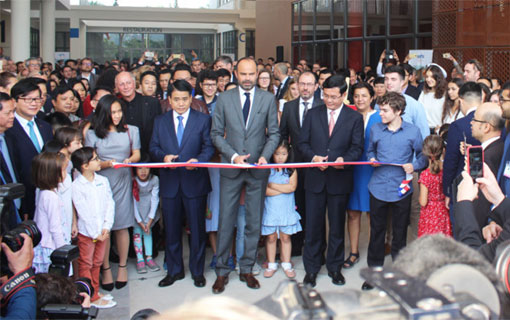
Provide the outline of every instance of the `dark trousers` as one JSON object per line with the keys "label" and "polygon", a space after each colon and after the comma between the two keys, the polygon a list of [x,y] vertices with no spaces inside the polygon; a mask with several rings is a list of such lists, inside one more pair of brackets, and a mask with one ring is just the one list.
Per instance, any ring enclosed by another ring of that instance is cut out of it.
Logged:
{"label": "dark trousers", "polygon": [[329,194],[325,190],[319,193],[306,192],[306,224],[305,241],[303,257],[304,266],[307,273],[319,273],[321,266],[321,258],[323,251],[323,242],[325,231],[325,221],[326,207],[328,210],[329,232],[326,262],[327,271],[334,272],[341,270],[344,259],[344,244],[345,222],[346,208],[349,196],[348,194],[337,195]]}
{"label": "dark trousers", "polygon": [[291,236],[292,248],[292,253],[302,253],[302,249],[304,244],[306,228],[306,206],[304,185],[305,169],[297,169],[298,179],[298,183],[294,194],[296,206],[296,210],[299,214],[301,218],[300,222],[303,230]]}
{"label": "dark trousers", "polygon": [[207,196],[201,196],[194,198],[187,198],[179,191],[175,198],[162,197],[162,210],[165,227],[166,239],[166,247],[165,249],[168,274],[172,276],[184,271],[183,267],[182,250],[182,222],[185,214],[187,219],[191,235],[190,248],[189,269],[193,276],[197,276],[202,275],[204,271],[206,238],[205,225],[205,213]]}
{"label": "dark trousers", "polygon": [[394,260],[402,248],[406,246],[407,236],[407,230],[411,206],[412,193],[400,200],[395,202],[387,202],[377,199],[370,194],[370,238],[368,250],[368,257],[367,259],[369,267],[379,266],[383,266],[385,253],[385,240],[387,220],[389,210],[391,210],[392,220],[392,238],[391,251],[392,259]]}

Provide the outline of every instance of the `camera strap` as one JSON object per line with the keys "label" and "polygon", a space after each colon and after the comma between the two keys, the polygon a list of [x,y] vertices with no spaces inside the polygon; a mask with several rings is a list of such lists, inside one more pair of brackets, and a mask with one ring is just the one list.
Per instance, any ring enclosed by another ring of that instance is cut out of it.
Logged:
{"label": "camera strap", "polygon": [[35,282],[35,274],[33,269],[30,267],[12,276],[0,289],[0,295],[2,298],[1,303],[2,307],[6,305],[11,297],[18,291],[23,288],[30,287],[35,287],[36,283]]}

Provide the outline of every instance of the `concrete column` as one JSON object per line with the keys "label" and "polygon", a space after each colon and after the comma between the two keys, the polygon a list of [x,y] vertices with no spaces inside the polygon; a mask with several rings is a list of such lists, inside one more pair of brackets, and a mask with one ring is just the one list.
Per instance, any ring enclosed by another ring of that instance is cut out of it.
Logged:
{"label": "concrete column", "polygon": [[70,42],[70,59],[76,59],[85,57],[86,53],[86,28],[85,24],[81,22],[79,18],[73,16],[70,20],[70,27],[71,29],[75,28],[79,29],[79,37],[75,38],[71,37]]}
{"label": "concrete column", "polygon": [[43,61],[48,62],[54,63],[55,43],[55,35],[56,37],[55,28],[55,0],[41,0],[40,17],[40,50]]}
{"label": "concrete column", "polygon": [[21,61],[30,57],[30,0],[17,0],[11,2],[11,58],[15,61]]}

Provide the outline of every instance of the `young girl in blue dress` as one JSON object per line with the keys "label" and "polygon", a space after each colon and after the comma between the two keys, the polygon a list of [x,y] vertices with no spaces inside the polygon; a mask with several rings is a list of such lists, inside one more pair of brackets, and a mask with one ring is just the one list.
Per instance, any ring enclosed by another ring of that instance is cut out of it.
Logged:
{"label": "young girl in blue dress", "polygon": [[[291,263],[291,235],[301,231],[300,216],[296,209],[294,194],[297,184],[297,171],[292,169],[271,169],[266,192],[265,205],[262,221],[261,233],[266,236],[266,249],[268,262],[268,266],[264,272],[264,276],[270,278],[277,271],[278,265],[275,260],[277,244],[277,240],[280,239],[280,256],[282,269],[289,278],[294,278],[296,275]],[[282,140],[274,153],[272,162],[278,164],[283,164],[289,161],[290,147],[287,141]]]}

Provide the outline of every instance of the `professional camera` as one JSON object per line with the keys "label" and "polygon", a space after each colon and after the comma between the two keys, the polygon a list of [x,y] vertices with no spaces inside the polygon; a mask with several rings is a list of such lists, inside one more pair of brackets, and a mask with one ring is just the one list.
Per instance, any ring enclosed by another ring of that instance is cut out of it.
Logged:
{"label": "professional camera", "polygon": [[6,243],[13,252],[20,250],[24,243],[24,239],[20,234],[27,234],[32,240],[34,247],[38,245],[41,240],[42,235],[40,231],[35,222],[31,220],[28,220],[21,223],[13,229],[9,231],[3,235],[2,242]]}
{"label": "professional camera", "polygon": [[510,319],[509,286],[510,242],[501,244],[498,249],[499,255],[494,262],[496,270],[477,252],[454,240],[439,236],[430,236],[419,239],[403,250],[391,267],[364,268],[359,274],[376,288],[370,291],[361,291],[350,289],[340,291],[320,293],[310,287],[294,281],[287,280],[281,283],[273,294],[257,302],[257,306],[280,319],[357,319],[361,320],[410,319]]}
{"label": "professional camera", "polygon": [[53,304],[49,304],[40,309],[45,313],[49,319],[93,319],[97,318],[98,313],[98,309],[93,306],[89,308],[85,308],[80,305],[69,305]]}
{"label": "professional camera", "polygon": [[76,301],[81,304],[82,304],[84,299],[80,294],[81,293],[85,293],[91,297],[93,297],[94,293],[94,291],[93,287],[89,278],[82,277],[75,280],[75,284],[77,289]]}
{"label": "professional camera", "polygon": [[59,248],[58,248],[53,251],[50,257],[52,263],[49,268],[49,273],[62,275],[63,276],[68,276],[69,274],[71,262],[79,257],[79,248],[75,245],[65,245]]}

